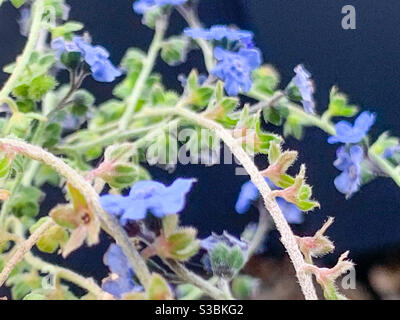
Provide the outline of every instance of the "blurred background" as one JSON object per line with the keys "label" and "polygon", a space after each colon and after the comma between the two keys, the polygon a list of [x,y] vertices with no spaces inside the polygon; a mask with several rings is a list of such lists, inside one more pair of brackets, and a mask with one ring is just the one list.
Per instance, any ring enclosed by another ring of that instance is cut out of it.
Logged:
{"label": "blurred background", "polygon": [[[293,78],[293,67],[302,62],[312,74],[315,81],[318,112],[323,112],[328,102],[330,88],[335,85],[362,109],[377,112],[378,118],[371,134],[374,139],[383,131],[390,130],[393,135],[400,136],[399,106],[400,96],[400,40],[400,2],[396,0],[375,1],[371,0],[333,1],[323,0],[200,0],[200,17],[206,27],[215,24],[232,24],[254,32],[257,46],[262,50],[265,62],[274,65],[281,75],[283,87]],[[308,168],[308,182],[312,185],[315,197],[321,204],[321,209],[307,215],[304,224],[294,227],[297,235],[312,235],[330,215],[336,219],[328,234],[337,246],[335,252],[320,261],[322,265],[332,266],[343,251],[350,250],[350,257],[357,265],[357,289],[346,293],[351,297],[359,299],[378,298],[400,298],[400,189],[389,179],[379,179],[365,186],[348,201],[336,190],[332,182],[339,173],[333,166],[336,148],[326,143],[327,135],[318,129],[307,129],[303,142],[288,137],[286,147],[299,151],[299,163],[306,163]],[[178,177],[196,177],[198,182],[189,196],[188,204],[182,215],[184,223],[199,227],[200,237],[207,237],[211,231],[221,233],[224,229],[237,236],[250,221],[257,221],[257,213],[255,209],[245,215],[235,214],[234,206],[240,187],[247,177],[235,175],[235,166],[221,165],[207,168],[196,164],[196,166],[180,166],[171,175],[157,168],[150,168],[154,178],[168,184]],[[127,48],[135,46],[146,50],[152,36],[152,31],[140,23],[141,17],[133,13],[130,0],[67,0],[71,7],[71,19],[83,22],[93,38],[94,43],[103,45],[110,51],[113,62],[119,62]],[[276,299],[281,298],[301,298],[294,276],[276,232],[272,231],[268,239],[266,252],[251,261],[246,271],[265,280],[258,298]],[[0,66],[10,63],[23,48],[25,38],[20,35],[17,22],[20,13],[7,3],[0,8]],[[99,267],[109,240],[105,238],[98,247],[77,251],[65,261],[58,257],[56,261],[90,276],[100,279],[106,275],[107,268]],[[204,71],[200,52],[191,52],[187,63],[172,69],[160,60],[156,68],[163,76],[167,87],[181,90],[177,75],[189,72],[193,66]],[[342,30],[342,7],[350,3],[357,9],[357,30]],[[95,94],[98,103],[110,98],[113,85],[98,84],[88,78],[83,85]],[[42,210],[45,214],[62,196],[62,192],[49,187]],[[169,33],[180,33],[186,25],[175,11]],[[267,127],[270,131],[281,132],[275,127]],[[0,73],[0,84],[7,78]]]}

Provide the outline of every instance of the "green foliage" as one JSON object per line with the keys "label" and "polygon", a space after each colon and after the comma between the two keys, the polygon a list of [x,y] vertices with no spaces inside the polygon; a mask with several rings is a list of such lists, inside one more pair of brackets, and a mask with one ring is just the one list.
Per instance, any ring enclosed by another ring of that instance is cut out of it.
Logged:
{"label": "green foliage", "polygon": [[28,217],[32,218],[36,217],[39,212],[39,203],[41,199],[43,194],[42,194],[41,190],[35,187],[29,187],[21,186],[19,191],[12,199],[12,203],[11,210],[13,214],[17,217]]}
{"label": "green foliage", "polygon": [[[47,73],[55,63],[55,58],[53,54],[45,53],[33,52],[30,58],[29,65],[19,78],[13,90],[13,95],[22,99],[29,99],[35,101],[41,100],[46,93],[54,88],[57,83],[55,79]],[[15,63],[4,67],[4,72],[11,73],[15,67]]]}
{"label": "green foliage", "polygon": [[[56,252],[57,248],[61,247],[68,241],[69,237],[68,233],[65,229],[58,225],[54,225],[48,229],[38,241],[36,244],[37,248],[41,251],[50,254]],[[50,219],[49,217],[45,217],[40,219],[29,229],[31,234],[35,232],[38,228]]]}
{"label": "green foliage", "polygon": [[51,29],[51,34],[53,39],[60,37],[62,37],[68,40],[72,40],[74,33],[81,30],[83,28],[83,24],[79,22],[71,21],[69,21],[64,24]]}
{"label": "green foliage", "polygon": [[243,266],[245,262],[245,258],[241,249],[237,246],[229,247],[225,244],[221,242],[219,243],[209,252],[211,264],[214,275],[224,278],[228,279],[232,279],[236,274]]}
{"label": "green foliage", "polygon": [[189,40],[185,37],[181,36],[174,36],[164,41],[162,48],[161,55],[162,59],[170,66],[175,66],[186,61],[187,53],[189,44]]}
{"label": "green foliage", "polygon": [[269,65],[265,65],[254,71],[252,75],[253,81],[253,85],[252,90],[261,93],[266,94],[271,97],[279,85],[280,79],[279,75],[273,67]]}
{"label": "green foliage", "polygon": [[348,100],[347,96],[341,93],[339,93],[337,88],[333,87],[331,90],[330,95],[330,100],[329,104],[328,111],[331,116],[335,116],[350,117],[354,116],[358,111],[358,110],[357,106],[351,105],[348,104]]}

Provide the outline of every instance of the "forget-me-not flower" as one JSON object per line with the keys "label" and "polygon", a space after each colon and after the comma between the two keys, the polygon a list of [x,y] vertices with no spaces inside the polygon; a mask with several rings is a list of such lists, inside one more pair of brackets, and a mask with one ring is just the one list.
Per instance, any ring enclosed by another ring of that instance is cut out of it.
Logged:
{"label": "forget-me-not flower", "polygon": [[199,38],[210,41],[211,40],[222,41],[220,40],[226,39],[229,41],[238,41],[243,44],[247,48],[253,48],[254,46],[253,40],[254,34],[250,31],[234,29],[223,25],[214,25],[210,29],[198,28],[187,28],[183,31],[186,35],[194,39],[199,39]]}
{"label": "forget-me-not flower", "polygon": [[313,96],[314,91],[314,87],[311,78],[311,74],[307,71],[303,65],[298,65],[294,70],[296,74],[292,81],[296,86],[299,90],[300,94],[302,98],[302,102],[304,110],[308,113],[311,114],[315,113],[315,104]]}
{"label": "forget-me-not flower", "polygon": [[361,182],[362,175],[361,166],[363,159],[363,151],[360,146],[356,145],[351,147],[348,151],[345,146],[341,146],[337,151],[337,159],[334,163],[335,167],[340,170],[343,171],[334,181],[335,186],[339,192],[345,194],[348,199],[351,195],[359,190]]}
{"label": "forget-me-not flower", "polygon": [[168,5],[180,5],[188,1],[186,0],[139,0],[133,3],[133,9],[136,13],[141,14],[145,14],[147,11],[155,9],[158,7],[160,7]]}
{"label": "forget-me-not flower", "polygon": [[[240,192],[235,206],[235,210],[240,214],[244,214],[248,211],[251,205],[259,196],[259,192],[256,186],[250,181],[243,184]],[[285,217],[288,223],[296,224],[300,224],[304,222],[303,214],[299,208],[295,205],[286,201],[285,199],[278,197],[276,199],[277,203]],[[267,178],[265,178],[266,181],[272,189],[279,189]]]}
{"label": "forget-me-not flower", "polygon": [[144,289],[134,281],[134,272],[129,266],[128,260],[122,250],[119,246],[115,244],[111,244],[109,248],[105,254],[103,260],[104,264],[107,265],[111,273],[111,276],[105,279],[102,284],[102,289],[120,299],[123,294],[131,292],[138,292]]}
{"label": "forget-me-not flower", "polygon": [[91,70],[92,76],[96,81],[103,82],[111,82],[113,81],[122,74],[120,70],[113,65],[109,59],[109,53],[106,49],[101,46],[94,46],[85,41],[83,37],[75,36],[72,41],[66,41],[62,38],[57,38],[52,41],[52,49],[56,51],[56,55],[59,59],[64,52],[77,52],[81,54],[84,60],[89,66]]}
{"label": "forget-me-not flower", "polygon": [[214,55],[218,63],[210,72],[225,82],[225,88],[229,96],[236,96],[240,91],[247,92],[251,89],[252,84],[251,75],[252,71],[259,67],[261,64],[261,55],[259,50],[255,49],[250,49],[240,48],[238,52],[233,52],[225,50],[217,46],[214,50]]}
{"label": "forget-me-not flower", "polygon": [[357,143],[361,141],[366,135],[374,123],[376,119],[376,114],[365,111],[359,115],[355,121],[353,127],[350,122],[346,121],[340,121],[335,125],[336,135],[328,138],[328,143],[332,144],[340,142],[341,143]]}
{"label": "forget-me-not flower", "polygon": [[100,202],[104,210],[119,217],[123,226],[129,221],[135,221],[145,219],[147,212],[151,212],[156,217],[161,218],[166,215],[179,213],[184,207],[186,194],[190,191],[195,180],[189,179],[177,178],[171,186],[167,187],[163,184],[156,181],[142,181],[135,183],[132,187],[128,196],[116,195],[109,194],[101,197]]}

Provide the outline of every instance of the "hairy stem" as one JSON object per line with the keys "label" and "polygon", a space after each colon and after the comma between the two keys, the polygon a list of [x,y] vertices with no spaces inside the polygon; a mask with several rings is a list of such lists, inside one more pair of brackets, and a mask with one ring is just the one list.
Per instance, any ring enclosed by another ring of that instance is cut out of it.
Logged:
{"label": "hairy stem", "polygon": [[27,157],[45,164],[51,167],[68,181],[71,185],[82,193],[85,197],[90,208],[99,216],[100,220],[104,223],[107,230],[114,238],[121,247],[124,253],[127,257],[130,264],[136,273],[143,286],[147,288],[150,281],[150,273],[146,264],[124,230],[113,217],[103,210],[99,201],[99,196],[92,186],[80,175],[63,161],[50,153],[37,146],[32,145],[22,141],[13,139],[0,139],[0,147],[12,150]]}
{"label": "hairy stem", "polygon": [[162,45],[164,35],[166,31],[167,25],[167,19],[160,19],[156,24],[155,34],[149,49],[148,54],[146,58],[143,63],[143,67],[138,78],[136,82],[133,90],[131,94],[127,100],[127,107],[125,112],[120,121],[119,126],[119,131],[121,132],[125,131],[129,124],[129,122],[139,100],[146,83],[146,82],[152,71]]}
{"label": "hairy stem", "polygon": [[24,260],[36,269],[46,273],[50,273],[56,275],[61,278],[82,288],[91,293],[99,300],[107,299],[111,299],[113,297],[111,295],[101,289],[92,278],[86,278],[79,274],[75,272],[70,270],[47,262],[39,258],[34,256],[30,253],[27,253]]}
{"label": "hairy stem", "polygon": [[170,269],[176,273],[183,280],[188,283],[192,284],[200,289],[207,295],[217,300],[231,300],[232,298],[230,295],[214,286],[213,284],[206,280],[198,276],[194,273],[187,269],[181,264],[175,261],[170,261],[166,262]]}
{"label": "hairy stem", "polygon": [[39,37],[41,28],[42,20],[42,16],[45,9],[43,0],[36,0],[32,6],[32,23],[29,36],[26,45],[22,54],[17,60],[15,68],[11,75],[3,87],[0,92],[0,100],[5,99],[10,94],[19,78],[25,70],[30,58],[32,53],[35,48],[37,41]]}
{"label": "hairy stem", "polygon": [[25,241],[16,245],[16,249],[11,254],[11,258],[7,262],[0,274],[0,287],[3,285],[14,268],[18,263],[24,259],[24,257],[31,249],[42,236],[50,227],[54,225],[54,223],[51,219],[42,225]]}

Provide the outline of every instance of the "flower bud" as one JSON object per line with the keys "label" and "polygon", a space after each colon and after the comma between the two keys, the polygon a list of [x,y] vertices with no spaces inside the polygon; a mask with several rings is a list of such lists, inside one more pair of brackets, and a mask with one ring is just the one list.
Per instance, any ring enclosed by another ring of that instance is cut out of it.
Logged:
{"label": "flower bud", "polygon": [[213,234],[202,241],[201,245],[208,253],[212,271],[217,276],[226,279],[232,279],[241,269],[244,265],[247,258],[247,254],[248,244],[239,240],[225,232],[220,236]]}

